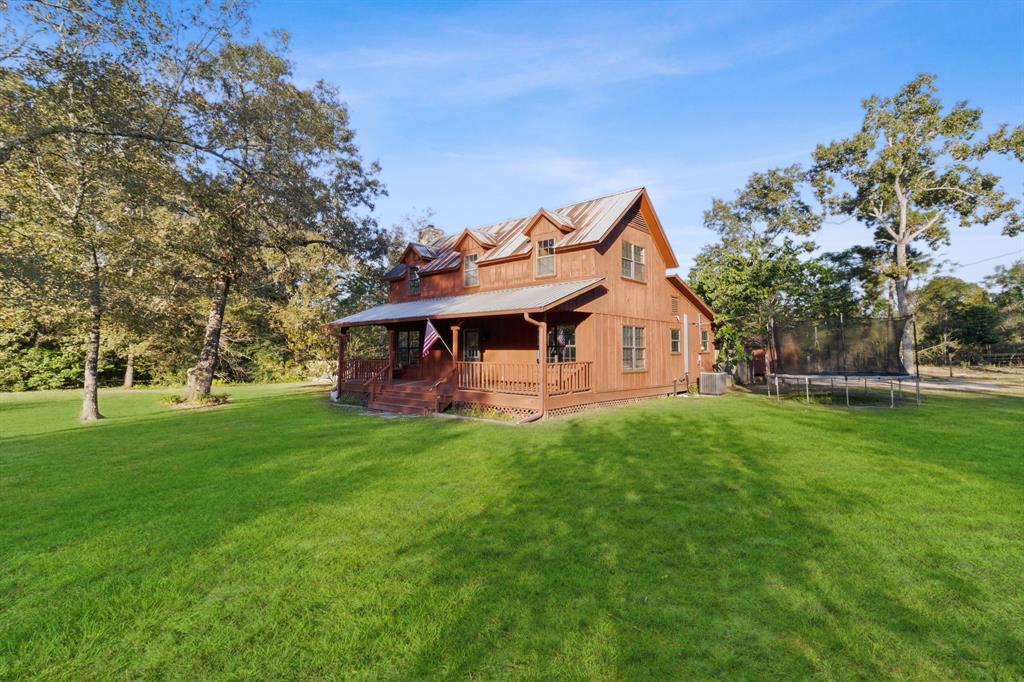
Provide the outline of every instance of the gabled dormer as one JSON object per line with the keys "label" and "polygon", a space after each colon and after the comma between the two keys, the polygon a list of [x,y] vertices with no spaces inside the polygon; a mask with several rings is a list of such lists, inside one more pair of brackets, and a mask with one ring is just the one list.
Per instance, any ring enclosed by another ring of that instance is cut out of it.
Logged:
{"label": "gabled dormer", "polygon": [[529,235],[539,228],[542,229],[548,225],[553,226],[563,234],[573,231],[575,227],[572,220],[567,215],[558,212],[554,212],[541,208],[529,221],[522,230],[523,235]]}
{"label": "gabled dormer", "polygon": [[492,249],[497,243],[491,236],[481,231],[467,228],[457,237],[452,248],[461,252],[469,248],[478,248],[485,251]]}
{"label": "gabled dormer", "polygon": [[403,252],[398,262],[382,278],[390,283],[391,297],[419,296],[421,292],[421,270],[426,268],[437,258],[438,253],[435,247],[415,242],[410,242]]}

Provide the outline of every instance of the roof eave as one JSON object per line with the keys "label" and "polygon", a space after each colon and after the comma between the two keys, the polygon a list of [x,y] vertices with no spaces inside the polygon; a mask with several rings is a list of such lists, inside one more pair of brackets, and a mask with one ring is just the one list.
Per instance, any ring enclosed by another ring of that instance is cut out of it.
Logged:
{"label": "roof eave", "polygon": [[[491,311],[473,312],[442,313],[429,316],[429,319],[450,319],[473,318],[503,315],[520,315],[524,313],[536,313],[548,311],[572,299],[594,290],[605,282],[605,278],[598,278],[597,280],[584,287],[542,306],[536,306],[504,309]],[[350,327],[382,325],[426,319],[428,318],[424,316],[410,316],[368,321],[359,321],[345,324],[340,319],[321,326],[331,330],[345,329]]]}
{"label": "roof eave", "polygon": [[667,279],[673,284],[710,318],[714,320],[715,316],[714,312],[700,296],[677,274],[666,275]]}

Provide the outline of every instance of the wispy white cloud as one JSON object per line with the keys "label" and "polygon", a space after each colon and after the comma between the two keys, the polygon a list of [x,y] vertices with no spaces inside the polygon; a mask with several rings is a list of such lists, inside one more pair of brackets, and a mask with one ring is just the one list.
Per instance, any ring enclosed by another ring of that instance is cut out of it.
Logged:
{"label": "wispy white cloud", "polygon": [[[844,5],[781,30],[763,31],[748,16],[729,12],[656,24],[609,21],[605,26],[568,27],[556,32],[524,32],[484,30],[461,26],[439,27],[428,36],[406,38],[400,46],[357,46],[339,51],[296,55],[305,67],[331,76],[361,97],[440,98],[461,101],[492,101],[540,91],[571,90],[660,77],[679,77],[713,73],[808,48],[843,32],[872,11],[872,4]],[[703,34],[712,26],[730,38],[709,43]],[[734,29],[722,29],[724,23]]]}

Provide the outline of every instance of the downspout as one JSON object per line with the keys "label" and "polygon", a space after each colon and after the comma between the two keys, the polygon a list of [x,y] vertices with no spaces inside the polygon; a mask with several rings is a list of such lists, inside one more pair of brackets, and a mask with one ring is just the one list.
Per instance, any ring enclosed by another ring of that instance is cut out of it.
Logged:
{"label": "downspout", "polygon": [[538,389],[540,404],[540,410],[523,419],[520,423],[526,423],[536,421],[542,418],[545,413],[547,388],[546,379],[546,371],[547,367],[546,356],[546,321],[542,322],[532,319],[529,312],[524,312],[523,316],[526,321],[538,328],[538,374],[539,378]]}

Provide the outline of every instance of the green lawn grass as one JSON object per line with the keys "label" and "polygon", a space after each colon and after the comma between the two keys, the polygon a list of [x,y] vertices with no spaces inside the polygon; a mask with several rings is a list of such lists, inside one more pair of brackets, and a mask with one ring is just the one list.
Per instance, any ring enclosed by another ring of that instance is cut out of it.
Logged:
{"label": "green lawn grass", "polygon": [[803,678],[1022,679],[1024,668],[1024,400],[1012,397],[935,395],[918,409],[844,410],[750,396],[662,400],[523,427],[431,418],[386,419],[328,405],[324,391],[296,386],[231,387],[232,404],[208,410],[170,410],[159,405],[160,391],[108,392],[101,399],[107,421],[78,425],[77,392],[0,395],[0,678],[353,679],[471,678],[558,679]]}

